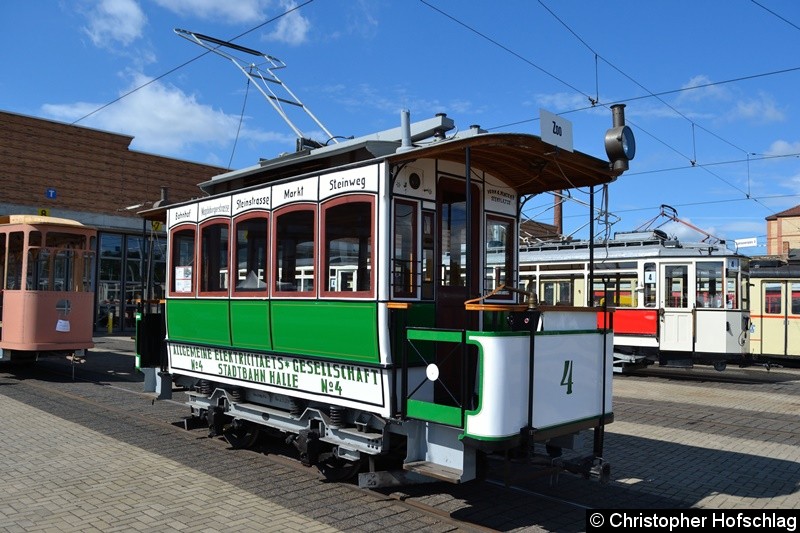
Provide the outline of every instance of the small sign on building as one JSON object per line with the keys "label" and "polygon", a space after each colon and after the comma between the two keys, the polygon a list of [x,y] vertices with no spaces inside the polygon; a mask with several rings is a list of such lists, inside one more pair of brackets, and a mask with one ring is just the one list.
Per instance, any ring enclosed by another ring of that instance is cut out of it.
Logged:
{"label": "small sign on building", "polygon": [[56,199],[57,195],[57,192],[55,188],[47,188],[45,194],[46,198],[49,199]]}

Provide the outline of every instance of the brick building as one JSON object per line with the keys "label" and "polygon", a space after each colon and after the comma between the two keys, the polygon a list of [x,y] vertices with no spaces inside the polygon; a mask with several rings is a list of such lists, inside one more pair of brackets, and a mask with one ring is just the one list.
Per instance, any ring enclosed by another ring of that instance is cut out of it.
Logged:
{"label": "brick building", "polygon": [[153,236],[153,277],[159,282],[164,280],[163,233],[144,224],[135,211],[150,207],[165,191],[170,202],[188,200],[202,194],[197,184],[228,170],[129,150],[133,137],[0,111],[0,214],[38,214],[73,219],[98,229],[95,281],[96,295],[95,328],[105,330],[109,311],[114,313],[114,328],[118,331],[132,331],[135,301],[142,296],[149,248]]}
{"label": "brick building", "polygon": [[796,206],[786,210],[766,217],[767,225],[767,255],[774,255],[781,256],[785,259],[794,254],[791,252],[800,250],[800,206]]}

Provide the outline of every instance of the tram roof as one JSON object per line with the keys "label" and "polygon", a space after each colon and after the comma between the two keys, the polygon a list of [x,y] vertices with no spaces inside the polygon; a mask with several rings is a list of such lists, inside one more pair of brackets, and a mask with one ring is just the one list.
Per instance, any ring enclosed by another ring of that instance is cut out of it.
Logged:
{"label": "tram roof", "polygon": [[310,173],[328,171],[340,166],[380,159],[395,163],[428,158],[464,163],[468,147],[471,168],[487,172],[503,180],[520,194],[534,194],[548,191],[604,184],[614,180],[619,174],[611,170],[609,162],[580,152],[568,152],[545,142],[535,135],[514,133],[470,133],[399,151],[401,142],[369,139],[355,140],[335,145],[288,154],[275,159],[265,160],[254,166],[220,175],[200,184],[202,190],[212,195],[227,191]]}
{"label": "tram roof", "polygon": [[[669,241],[665,243],[649,242],[613,241],[597,242],[594,246],[594,262],[598,263],[645,258],[692,258],[696,259],[728,257],[745,257],[721,245],[704,243]],[[574,243],[548,244],[520,250],[520,263],[524,263],[530,260],[534,262],[553,262],[588,261],[588,241],[578,241]]]}
{"label": "tram roof", "polygon": [[83,227],[83,224],[75,220],[63,218],[28,214],[21,214],[17,215],[4,215],[0,216],[0,224],[15,224],[38,225],[44,224]]}

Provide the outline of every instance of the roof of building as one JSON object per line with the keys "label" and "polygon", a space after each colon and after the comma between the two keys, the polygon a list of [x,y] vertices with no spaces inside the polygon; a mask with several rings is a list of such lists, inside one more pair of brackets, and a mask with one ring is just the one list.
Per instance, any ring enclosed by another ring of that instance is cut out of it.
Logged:
{"label": "roof of building", "polygon": [[800,216],[800,204],[791,208],[775,214],[766,217],[766,220],[775,220],[779,218],[793,217]]}

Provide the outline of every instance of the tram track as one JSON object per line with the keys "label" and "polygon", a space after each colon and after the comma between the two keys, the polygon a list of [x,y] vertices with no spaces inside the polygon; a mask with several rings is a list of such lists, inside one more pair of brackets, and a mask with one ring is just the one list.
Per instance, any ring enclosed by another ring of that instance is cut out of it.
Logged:
{"label": "tram track", "polygon": [[721,371],[717,371],[710,367],[702,367],[696,366],[687,368],[651,366],[645,368],[633,370],[618,376],[623,378],[632,377],[670,379],[690,381],[703,381],[719,383],[746,384],[772,383],[784,381],[800,381],[800,371],[796,369],[785,369],[779,366],[773,366],[768,369],[760,364],[741,368],[731,368]]}

